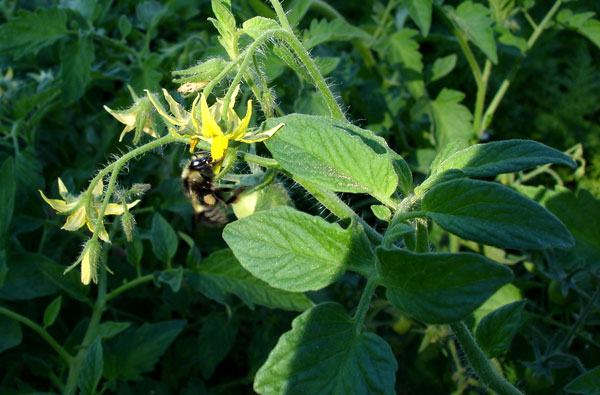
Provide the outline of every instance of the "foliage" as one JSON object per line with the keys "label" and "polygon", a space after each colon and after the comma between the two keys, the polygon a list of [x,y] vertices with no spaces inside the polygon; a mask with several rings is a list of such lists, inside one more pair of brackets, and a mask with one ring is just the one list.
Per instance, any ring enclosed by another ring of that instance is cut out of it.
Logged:
{"label": "foliage", "polygon": [[[598,310],[600,265],[600,166],[599,113],[600,6],[595,1],[388,1],[351,2],[310,0],[271,1],[245,0],[147,2],[121,1],[0,2],[0,393],[94,393],[98,392],[223,393],[480,393],[598,393],[599,375]],[[214,177],[211,191],[239,197],[228,214],[234,220],[222,228],[197,225],[179,177],[191,151],[210,156]]]}

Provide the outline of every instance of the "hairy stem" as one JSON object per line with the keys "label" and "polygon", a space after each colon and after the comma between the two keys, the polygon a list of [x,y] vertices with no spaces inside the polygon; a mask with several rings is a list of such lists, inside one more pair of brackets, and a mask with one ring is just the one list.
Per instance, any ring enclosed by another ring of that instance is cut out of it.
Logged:
{"label": "hairy stem", "polygon": [[375,291],[377,284],[376,286],[375,276],[368,277],[368,279],[362,294],[357,309],[353,318],[354,323],[354,327],[356,335],[360,334],[367,312],[370,306],[370,303]]}
{"label": "hairy stem", "polygon": [[[490,123],[493,116],[514,78],[523,60],[524,59],[520,59],[515,64],[505,79],[504,79],[486,110],[483,116],[478,134],[480,135]],[[537,40],[545,29],[549,22],[559,9],[562,4],[562,0],[557,0],[543,19],[541,23],[537,26],[527,42],[527,50],[524,54],[525,57],[529,51],[534,45]]]}
{"label": "hairy stem", "polygon": [[59,355],[67,364],[70,364],[73,358],[45,329],[28,318],[20,314],[6,308],[0,306],[0,314],[4,315],[27,326],[32,329],[42,337]]}
{"label": "hairy stem", "polygon": [[487,387],[501,395],[523,395],[520,391],[499,374],[498,374],[493,366],[479,347],[470,331],[462,320],[450,325],[464,352],[471,366],[483,384]]}

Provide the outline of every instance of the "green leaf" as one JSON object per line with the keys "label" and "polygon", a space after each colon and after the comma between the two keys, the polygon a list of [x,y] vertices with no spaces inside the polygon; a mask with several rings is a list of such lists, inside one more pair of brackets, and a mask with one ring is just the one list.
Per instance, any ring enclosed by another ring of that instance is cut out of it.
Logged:
{"label": "green leaf", "polygon": [[[279,207],[272,210],[259,212],[247,217],[228,224],[223,231],[223,237],[243,267],[258,278],[277,288],[293,292],[300,292],[320,289],[334,282],[349,268],[366,271],[373,265],[374,257],[371,250],[363,247],[364,231],[352,226],[345,230],[336,224],[327,223],[324,219],[307,214],[288,207]],[[358,244],[362,248],[354,248]]]}
{"label": "green leaf", "polygon": [[390,303],[404,312],[426,323],[433,324],[449,323],[462,319],[477,308],[491,295],[504,284],[512,280],[511,270],[480,255],[468,253],[427,253],[417,254],[404,250],[390,250],[379,247],[376,250],[380,265],[381,283],[388,288],[387,296]]}
{"label": "green leaf", "polygon": [[520,326],[521,322],[521,313],[525,305],[525,301],[521,300],[503,306],[484,317],[477,327],[476,334],[477,343],[489,358],[494,358],[509,349],[512,340]]}
{"label": "green leaf", "polygon": [[15,177],[13,167],[13,158],[9,156],[4,162],[0,168],[0,202],[3,202],[0,206],[0,247],[2,247],[8,237],[8,232],[12,218],[15,203],[16,185]]}
{"label": "green leaf", "polygon": [[381,220],[388,222],[391,218],[391,212],[389,208],[383,205],[374,205],[370,206],[371,210],[376,217]]}
{"label": "green leaf", "polygon": [[[0,291],[0,299],[13,300],[26,300],[41,296],[51,295],[57,290],[56,286],[45,276],[41,272],[41,268],[48,265],[55,265],[55,263],[43,255],[27,253],[12,253],[7,255],[8,272],[5,279],[4,286]],[[79,276],[73,270],[74,276]],[[61,270],[64,271],[64,265]]]}
{"label": "green leaf", "polygon": [[423,68],[422,57],[419,51],[419,46],[414,37],[419,33],[412,29],[403,29],[389,36],[378,45],[377,48],[383,57],[387,58],[394,64],[400,65],[400,72],[401,76],[406,83],[411,94],[415,99],[423,95],[424,91],[424,83],[422,74]]}
{"label": "green leaf", "polygon": [[496,26],[495,28],[500,34],[498,41],[504,45],[513,46],[519,49],[519,50],[523,56],[527,52],[528,48],[527,40],[524,39],[524,38],[513,35],[507,28]]}
{"label": "green leaf", "polygon": [[427,37],[430,29],[432,14],[432,0],[403,0],[402,2],[404,6],[408,11],[411,18],[419,28],[423,36]]}
{"label": "green leaf", "polygon": [[48,327],[52,325],[55,321],[59,313],[61,308],[62,296],[58,296],[49,304],[45,310],[43,318],[44,327]]}
{"label": "green leaf", "polygon": [[502,248],[530,249],[559,247],[566,248],[573,246],[573,239],[564,225],[551,213],[536,203],[514,191],[499,184],[476,180],[458,179],[437,185],[426,193],[422,202],[422,210],[442,228],[463,238],[484,244]]}
{"label": "green leaf", "polygon": [[127,256],[127,260],[136,268],[141,262],[143,255],[144,248],[142,240],[138,237],[134,237],[131,243],[126,241],[125,248]]}
{"label": "green leaf", "polygon": [[182,267],[172,270],[159,272],[158,279],[159,282],[167,284],[173,292],[177,293],[181,288],[183,277],[184,271]]}
{"label": "green leaf", "polygon": [[19,322],[7,317],[3,315],[0,315],[0,332],[3,336],[0,336],[0,353],[6,350],[17,346],[21,344],[22,338],[22,331]]}
{"label": "green leaf", "polygon": [[91,0],[60,0],[59,4],[59,8],[72,10],[78,13],[88,21],[92,21],[95,13],[98,2]]}
{"label": "green leaf", "polygon": [[104,366],[102,345],[100,336],[95,339],[89,346],[86,352],[84,361],[80,371],[78,386],[82,395],[92,394],[96,394],[96,388],[102,377]]}
{"label": "green leaf", "polygon": [[431,111],[432,111],[435,136],[438,147],[443,147],[450,142],[458,140],[465,142],[472,140],[475,136],[473,131],[472,122],[472,116],[468,108],[459,103],[464,99],[465,95],[461,92],[444,88],[438,95],[436,99],[430,102]]}
{"label": "green leaf", "polygon": [[248,271],[243,268],[234,256],[231,250],[227,249],[212,253],[199,267],[198,272],[188,274],[187,276],[190,286],[214,300],[224,304],[227,294],[231,293],[238,297],[253,310],[255,304],[292,311],[303,311],[312,306],[312,302],[302,294],[286,292],[273,287],[251,275]]}
{"label": "green leaf", "polygon": [[81,283],[79,271],[73,270],[64,275],[65,265],[56,264],[50,261],[44,263],[40,262],[41,263],[38,267],[39,272],[38,274],[56,287],[63,290],[76,299],[80,301],[87,301],[87,296],[91,288]]}
{"label": "green leaf", "polygon": [[151,371],[161,356],[180,333],[186,325],[186,320],[174,320],[152,324],[146,323],[138,328],[130,328],[104,344],[104,377],[108,380],[141,380],[141,374]]}
{"label": "green leaf", "polygon": [[436,59],[432,67],[432,75],[430,79],[430,83],[431,82],[435,81],[449,74],[454,69],[456,64],[457,58],[456,54],[452,54],[438,59]]}
{"label": "green leaf", "polygon": [[61,86],[63,102],[67,105],[79,100],[85,91],[90,79],[91,66],[95,57],[94,48],[94,44],[91,38],[87,37],[81,37],[77,40],[72,40],[66,43],[61,52]]}
{"label": "green leaf", "polygon": [[159,213],[155,213],[152,221],[151,238],[152,249],[156,257],[163,262],[169,262],[174,256],[177,250],[178,244],[178,239],[177,235],[171,226]]}
{"label": "green leaf", "polygon": [[[19,193],[22,192],[26,193],[44,188],[45,182],[42,172],[42,167],[35,150],[33,147],[28,147],[16,154],[15,167],[14,165],[17,185]],[[20,202],[16,201],[17,205]],[[42,201],[40,197],[40,202]]]}
{"label": "green leaf", "polygon": [[564,387],[564,390],[570,393],[574,393],[588,395],[592,395],[597,394],[600,387],[600,366],[598,366],[579,376],[573,380]]}
{"label": "green leaf", "polygon": [[398,178],[392,165],[392,159],[385,141],[372,133],[329,118],[297,114],[292,114],[284,117],[269,120],[264,127],[269,128],[282,122],[286,125],[266,142],[267,147],[285,170],[296,176],[337,192],[368,193],[380,200],[386,200],[396,190]]}
{"label": "green leaf", "polygon": [[489,177],[505,173],[512,173],[545,164],[552,163],[564,164],[573,168],[576,166],[575,162],[566,154],[537,142],[529,140],[519,140],[515,139],[474,145],[451,154],[432,168],[432,174],[440,173],[448,169],[461,169],[468,177]]}
{"label": "green leaf", "polygon": [[34,12],[19,10],[16,17],[9,19],[4,25],[0,26],[0,55],[14,56],[16,60],[30,53],[36,54],[41,49],[52,44],[67,34],[67,16],[65,12],[55,7],[47,10],[40,9]]}
{"label": "green leaf", "polygon": [[0,250],[0,288],[1,290],[4,286],[4,285],[8,271],[8,267],[6,261],[6,251],[4,250]]}
{"label": "green leaf", "polygon": [[341,19],[335,19],[331,21],[312,19],[308,33],[308,39],[303,42],[304,47],[308,50],[323,43],[333,41],[350,41],[360,39],[360,40],[371,41],[372,37],[367,33],[361,29],[350,24]]}
{"label": "green leaf", "polygon": [[132,25],[127,15],[123,14],[122,14],[119,19],[118,24],[119,30],[121,37],[122,40],[124,40],[128,37],[132,30]]}
{"label": "green leaf", "polygon": [[489,15],[489,11],[485,6],[469,1],[465,1],[458,6],[455,11],[451,6],[443,6],[448,16],[459,30],[491,60],[493,64],[497,64],[497,51],[494,39],[494,33],[492,27],[492,21]]}
{"label": "green leaf", "polygon": [[247,20],[242,24],[242,32],[250,36],[255,40],[267,31],[280,28],[278,22],[272,19],[258,16]]}
{"label": "green leaf", "polygon": [[198,336],[198,360],[202,362],[199,367],[203,378],[207,379],[211,377],[220,362],[227,356],[235,341],[240,324],[238,320],[233,318],[229,318],[223,313],[217,313],[213,312],[206,317],[203,325]]}
{"label": "green leaf", "polygon": [[508,304],[521,300],[523,297],[519,288],[512,284],[506,284],[497,291],[478,308],[472,314],[474,320],[473,327],[477,326],[482,319],[487,315],[500,308]]}
{"label": "green leaf", "polygon": [[341,305],[329,302],[318,305],[296,317],[292,323],[292,329],[281,336],[276,346],[255,376],[254,390],[261,394],[375,394],[395,394],[395,372],[397,368],[396,360],[389,345],[380,337],[372,333],[357,333],[354,322]]}
{"label": "green leaf", "polygon": [[600,48],[600,21],[595,19],[590,19],[583,24],[578,30],[578,32],[593,42],[596,46]]}
{"label": "green leaf", "polygon": [[132,323],[126,322],[105,321],[98,325],[94,333],[94,337],[98,337],[104,339],[104,340],[113,338],[115,336],[130,327]]}
{"label": "green leaf", "polygon": [[139,3],[136,8],[136,15],[140,23],[144,28],[145,30],[149,30],[155,27],[158,23],[167,10],[160,2],[156,1],[144,1],[146,2]]}

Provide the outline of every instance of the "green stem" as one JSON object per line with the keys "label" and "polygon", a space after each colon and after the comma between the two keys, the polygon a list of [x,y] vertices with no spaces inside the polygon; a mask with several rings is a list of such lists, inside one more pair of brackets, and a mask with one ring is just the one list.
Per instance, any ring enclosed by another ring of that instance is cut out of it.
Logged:
{"label": "green stem", "polygon": [[285,30],[293,34],[293,31],[290,25],[286,15],[279,1],[277,0],[269,0],[276,14],[280,24]]}
{"label": "green stem", "polygon": [[141,284],[152,281],[153,277],[153,274],[149,274],[144,276],[138,277],[126,283],[111,291],[106,297],[106,302],[107,302],[115,298],[122,293]]}
{"label": "green stem", "polygon": [[593,307],[595,307],[596,303],[600,297],[600,288],[598,288],[593,295],[591,299],[586,306],[582,312],[579,316],[576,322],[571,327],[569,333],[565,336],[560,344],[557,348],[557,352],[561,352],[565,350],[579,328],[583,323],[587,317]]}
{"label": "green stem", "polygon": [[[482,128],[484,130],[491,121],[492,118],[516,74],[523,60],[523,58],[516,62],[506,78],[504,79],[486,110],[483,116],[480,127],[479,136],[482,132]],[[557,0],[543,19],[541,23],[537,26],[527,42],[527,49],[524,54],[524,58],[526,56],[546,27],[549,22],[559,9],[562,3],[562,0]]]}
{"label": "green stem", "polygon": [[275,32],[276,37],[286,42],[295,53],[312,78],[315,85],[318,89],[326,102],[333,117],[341,120],[346,121],[344,113],[338,104],[330,89],[315,63],[301,43],[293,33],[280,30]]}
{"label": "green stem", "polygon": [[[98,292],[96,300],[88,326],[79,350],[69,367],[69,371],[64,391],[64,394],[69,395],[74,394],[76,390],[79,378],[80,370],[83,364],[88,347],[96,337],[96,330],[101,320],[102,315],[105,310],[106,302],[106,270],[99,264],[99,277]],[[108,251],[106,250],[105,257]]]}
{"label": "green stem", "polygon": [[303,187],[331,212],[345,222],[356,221],[362,225],[368,237],[375,243],[380,244],[383,240],[383,236],[380,234],[360,217],[333,192],[325,188],[319,186],[311,182],[294,177],[291,178]]}
{"label": "green stem", "polygon": [[277,160],[260,156],[258,155],[247,153],[240,153],[243,159],[247,162],[257,164],[263,167],[270,169],[281,170],[281,167],[277,161]]}
{"label": "green stem", "polygon": [[473,124],[474,131],[477,135],[478,139],[482,137],[479,133],[483,133],[486,128],[481,127],[481,121],[483,113],[488,82],[491,71],[492,64],[490,60],[486,59],[483,73],[481,81],[482,85],[478,86],[477,89],[476,101],[474,113]]}
{"label": "green stem", "polygon": [[465,56],[473,74],[477,87],[483,86],[483,78],[481,70],[477,62],[473,53],[468,44],[461,31],[454,27],[453,32],[462,51]]}
{"label": "green stem", "polygon": [[427,221],[420,219],[416,221],[416,243],[415,252],[420,253],[425,253],[430,252],[429,240],[428,235]]}
{"label": "green stem", "polygon": [[464,352],[468,360],[471,367],[475,372],[483,384],[487,387],[501,395],[507,394],[522,395],[521,392],[498,373],[477,344],[472,334],[463,321],[459,321],[450,325]]}
{"label": "green stem", "polygon": [[4,307],[0,306],[0,314],[4,315],[25,325],[32,329],[42,337],[59,355],[67,364],[70,364],[73,358],[45,329],[34,322],[28,318],[17,313]]}
{"label": "green stem", "polygon": [[370,303],[376,289],[376,285],[375,276],[368,277],[368,279],[360,299],[357,309],[353,318],[354,323],[353,324],[355,331],[356,335],[359,335],[361,331],[367,312],[370,306]]}

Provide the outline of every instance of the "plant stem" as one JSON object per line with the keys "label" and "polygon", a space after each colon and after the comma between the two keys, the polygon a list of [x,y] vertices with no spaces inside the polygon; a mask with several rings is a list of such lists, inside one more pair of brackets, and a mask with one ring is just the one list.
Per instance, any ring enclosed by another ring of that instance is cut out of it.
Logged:
{"label": "plant stem", "polygon": [[290,25],[286,15],[279,1],[280,0],[269,0],[276,14],[280,24],[285,30],[293,34],[293,31]]}
{"label": "plant stem", "polygon": [[423,219],[418,219],[416,222],[416,241],[415,252],[420,253],[425,253],[430,252],[429,240],[428,235],[427,220]]}
{"label": "plant stem", "polygon": [[[106,305],[106,271],[102,265],[99,265],[99,277],[98,292],[95,304],[92,313],[89,324],[78,352],[70,364],[68,376],[64,391],[64,394],[69,395],[74,394],[78,383],[80,370],[83,364],[87,350],[87,347],[92,343],[96,336],[96,330],[99,324]],[[108,249],[105,250],[105,256],[107,255]]]}
{"label": "plant stem", "polygon": [[586,306],[579,316],[577,320],[571,327],[569,333],[565,336],[556,350],[560,352],[564,351],[575,335],[575,334],[581,325],[585,320],[592,309],[600,297],[600,287],[595,292]]}
{"label": "plant stem", "polygon": [[376,288],[375,276],[370,276],[368,279],[360,299],[357,309],[353,318],[354,323],[354,327],[356,335],[360,334],[367,312],[370,306],[370,303]]}
{"label": "plant stem", "polygon": [[[482,119],[479,132],[479,136],[490,122],[493,116],[516,74],[523,60],[523,58],[516,62],[506,78],[504,79],[493,98],[485,112]],[[549,22],[556,13],[562,4],[562,0],[557,0],[543,19],[541,23],[537,26],[527,42],[527,50],[524,54],[524,58],[526,56],[546,27]]]}
{"label": "plant stem", "polygon": [[277,160],[260,156],[258,155],[247,153],[241,153],[243,159],[247,162],[257,164],[268,169],[281,170],[281,167],[277,161]]}
{"label": "plant stem", "polygon": [[479,139],[482,136],[478,133],[482,133],[486,129],[481,127],[481,121],[485,103],[485,100],[488,82],[491,71],[492,64],[490,60],[486,59],[482,76],[481,85],[478,85],[477,90],[476,101],[474,113],[473,124],[474,131]]}
{"label": "plant stem", "polygon": [[319,186],[308,181],[294,177],[288,174],[286,174],[303,187],[331,212],[345,222],[356,221],[362,225],[368,237],[375,243],[380,244],[383,240],[383,236],[380,234],[360,217],[333,192],[325,188]]}
{"label": "plant stem", "polygon": [[122,285],[108,293],[106,297],[106,302],[107,302],[115,298],[122,293],[141,284],[152,281],[153,277],[153,274],[149,274],[144,276],[138,277]]}
{"label": "plant stem", "polygon": [[483,384],[487,387],[501,395],[507,394],[522,395],[521,392],[498,373],[477,344],[472,334],[463,321],[452,323],[450,326],[459,342],[468,360],[471,367],[475,372]]}
{"label": "plant stem", "polygon": [[481,70],[477,62],[473,53],[468,44],[461,31],[456,28],[453,28],[453,32],[462,51],[465,56],[473,74],[477,87],[483,86],[483,78]]}
{"label": "plant stem", "polygon": [[32,329],[42,337],[59,355],[67,364],[70,364],[73,358],[45,329],[34,322],[28,318],[20,314],[6,308],[0,306],[0,314],[4,315],[25,325]]}

